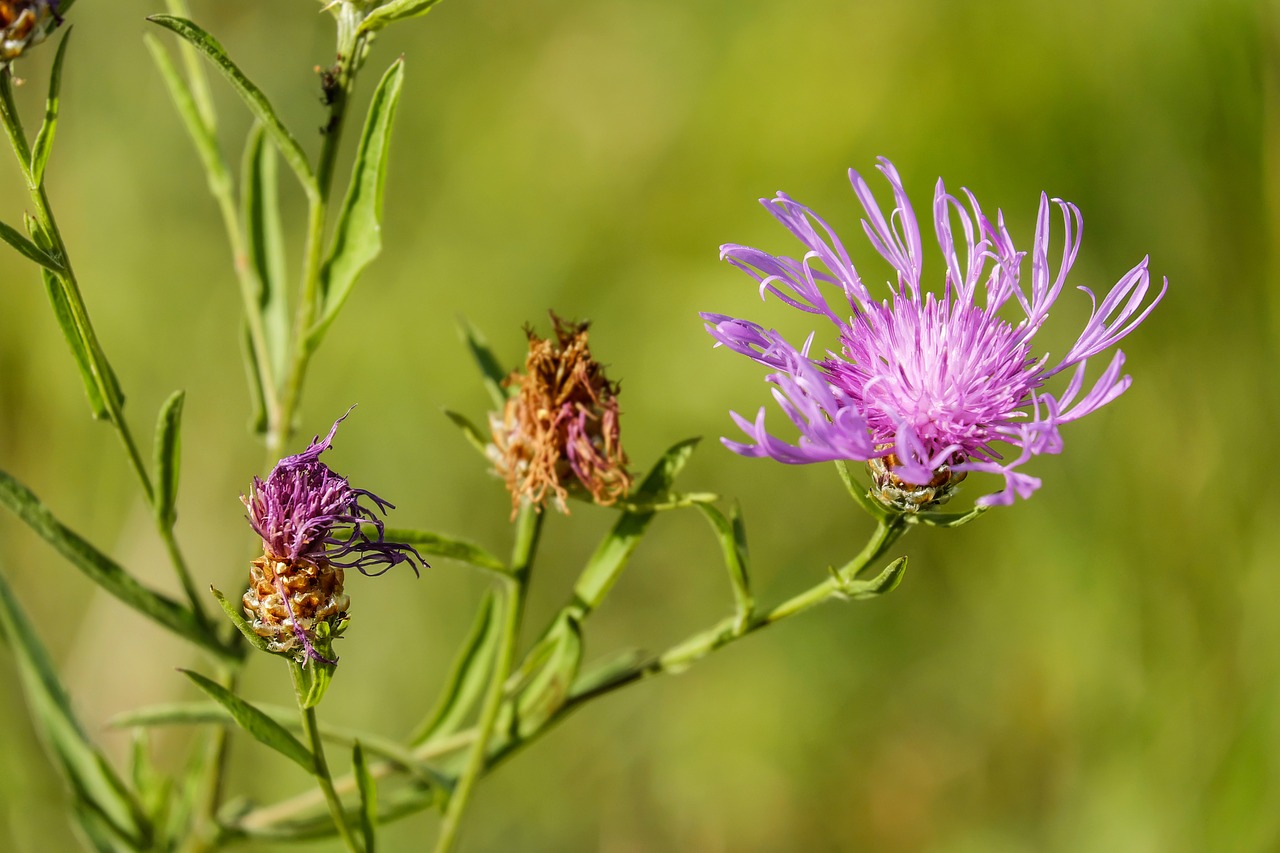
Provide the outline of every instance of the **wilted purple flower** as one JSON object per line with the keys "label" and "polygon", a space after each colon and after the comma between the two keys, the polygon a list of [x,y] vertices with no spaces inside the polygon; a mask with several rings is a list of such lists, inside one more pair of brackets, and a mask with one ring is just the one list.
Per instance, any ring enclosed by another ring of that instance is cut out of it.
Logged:
{"label": "wilted purple flower", "polygon": [[0,5],[0,67],[22,55],[27,48],[41,42],[62,20],[58,13],[58,0],[4,0]]}
{"label": "wilted purple flower", "polygon": [[[385,540],[383,523],[374,511],[384,512],[394,506],[368,491],[354,488],[318,459],[329,447],[344,416],[336,421],[323,442],[316,437],[305,452],[280,459],[265,481],[255,477],[248,497],[240,496],[249,513],[248,520],[263,542],[264,556],[252,562],[250,586],[243,599],[246,612],[252,619],[255,632],[268,639],[271,651],[286,653],[300,649],[302,657],[325,663],[337,662],[317,652],[315,645],[339,635],[345,621],[349,603],[343,587],[343,569],[354,568],[367,575],[378,575],[405,561],[417,574],[417,564],[427,565],[410,545]],[[376,536],[365,533],[372,526]]]}
{"label": "wilted purple flower", "polygon": [[[776,400],[801,433],[797,444],[789,444],[766,431],[763,407],[754,422],[732,413],[751,442],[722,441],[737,453],[792,463],[870,459],[876,495],[906,512],[946,500],[951,485],[972,470],[1004,476],[1004,490],[978,499],[979,505],[1008,504],[1037,490],[1041,480],[1016,470],[1036,454],[1061,452],[1059,425],[1085,416],[1119,396],[1130,385],[1120,350],[1090,389],[1084,392],[1086,361],[1137,328],[1163,296],[1168,283],[1150,300],[1147,258],[1123,276],[1099,303],[1090,289],[1080,286],[1095,304],[1079,338],[1056,364],[1032,351],[1032,341],[1059,295],[1079,250],[1082,219],[1075,205],[1041,195],[1033,248],[1029,292],[1020,275],[1025,252],[1016,251],[999,211],[993,224],[966,189],[967,207],[937,182],[933,207],[935,231],[946,268],[941,295],[921,292],[922,242],[917,221],[893,164],[881,157],[878,168],[892,187],[896,205],[887,220],[862,177],[850,169],[850,181],[866,212],[863,228],[873,248],[892,265],[898,278],[883,303],[872,296],[830,225],[783,193],[761,202],[806,248],[800,260],[739,245],[724,244],[720,255],[755,278],[761,290],[802,311],[825,317],[837,327],[840,349],[811,358],[812,333],[800,349],[758,324],[713,313],[701,314],[716,341],[769,367]],[[1065,246],[1055,274],[1049,260],[1051,201],[1062,213]],[[1065,390],[1058,396],[1041,390],[1048,378],[1074,367]],[[822,284],[841,290],[843,301],[827,301]],[[1000,316],[1006,304],[1021,311],[1015,323]],[[959,222],[964,252],[957,251],[952,222]],[[996,447],[1001,442],[1014,448],[1008,460]]]}

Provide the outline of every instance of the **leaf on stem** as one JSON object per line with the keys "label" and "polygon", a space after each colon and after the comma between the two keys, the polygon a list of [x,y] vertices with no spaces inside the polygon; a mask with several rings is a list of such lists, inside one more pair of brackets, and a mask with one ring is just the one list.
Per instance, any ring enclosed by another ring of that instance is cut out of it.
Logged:
{"label": "leaf on stem", "polygon": [[471,630],[456,658],[452,669],[434,709],[409,739],[410,745],[417,745],[436,737],[443,737],[457,731],[485,692],[487,678],[495,653],[499,636],[498,599],[490,590],[479,607]]}
{"label": "leaf on stem", "polygon": [[[572,605],[579,618],[583,618],[601,603],[633,553],[654,515],[652,510],[636,512],[625,511],[589,559],[575,585],[575,601]],[[677,443],[662,456],[628,500],[642,506],[647,502],[668,494],[676,477],[687,463],[700,439],[694,438]]]}
{"label": "leaf on stem", "polygon": [[482,547],[466,540],[423,530],[399,528],[384,528],[385,539],[414,546],[419,551],[424,554],[449,558],[503,574],[509,574],[508,567],[498,558]]}
{"label": "leaf on stem", "polygon": [[221,685],[194,671],[179,669],[187,676],[204,692],[224,707],[239,726],[256,739],[294,761],[310,774],[315,774],[315,763],[311,752],[292,734],[264,712],[232,693]]}
{"label": "leaf on stem", "polygon": [[446,409],[443,414],[461,429],[467,441],[484,456],[488,459],[488,452],[487,448],[489,440],[465,415]]}
{"label": "leaf on stem", "polygon": [[260,651],[269,652],[269,648],[267,639],[257,634],[246,619],[237,603],[228,600],[224,594],[216,588],[211,586],[210,590],[218,602],[221,608],[237,629],[249,642],[252,646]]}
{"label": "leaf on stem", "polygon": [[275,149],[265,144],[265,132],[261,124],[255,124],[246,143],[242,167],[242,215],[245,225],[248,255],[259,287],[256,303],[269,355],[269,376],[279,378],[286,374],[289,342],[289,311],[287,295],[287,271],[279,202]]}
{"label": "leaf on stem", "polygon": [[154,446],[154,469],[156,478],[153,509],[157,520],[164,528],[172,528],[176,520],[176,499],[178,488],[180,465],[180,427],[185,395],[184,391],[179,390],[173,393],[162,406],[157,421]]}
{"label": "leaf on stem", "polygon": [[377,820],[376,783],[367,763],[361,743],[357,741],[353,747],[353,759],[354,775],[360,802],[360,816],[359,827],[363,837],[364,847],[363,853],[375,853],[376,843],[375,829]]}
{"label": "leaf on stem", "polygon": [[12,512],[91,580],[121,601],[175,633],[224,658],[235,659],[237,654],[220,643],[216,637],[206,631],[191,611],[174,601],[145,587],[116,563],[57,520],[32,492],[5,472],[0,471],[0,504]]}
{"label": "leaf on stem", "polygon": [[974,520],[986,512],[991,507],[984,505],[977,505],[972,510],[962,513],[920,512],[908,517],[908,521],[924,524],[930,526],[942,528],[953,528],[962,526]]}
{"label": "leaf on stem", "polygon": [[99,420],[108,420],[112,413],[107,401],[110,396],[114,396],[117,408],[123,405],[123,396],[108,365],[105,374],[95,370],[95,360],[90,341],[73,313],[63,281],[51,271],[46,269],[41,271],[47,294],[54,312],[55,318],[73,355],[82,379],[93,417]]}
{"label": "leaf on stem", "polygon": [[749,576],[749,561],[745,528],[742,521],[740,508],[735,501],[727,518],[711,504],[697,505],[714,530],[720,542],[726,566],[728,570],[735,601],[736,629],[740,632],[745,628],[755,609],[755,603],[750,589]]}
{"label": "leaf on stem", "polygon": [[60,103],[60,91],[64,58],[71,31],[69,27],[60,42],[53,63],[50,78],[49,92],[46,102],[45,117],[33,143],[29,170],[35,186],[42,186],[45,169],[50,154],[57,125]]}
{"label": "leaf on stem", "polygon": [[4,577],[0,574],[0,627],[16,660],[34,726],[44,741],[51,758],[61,769],[70,783],[79,808],[97,819],[96,829],[107,835],[141,846],[152,832],[141,805],[88,738],[72,711],[70,701],[46,651]]}
{"label": "leaf on stem", "polygon": [[480,371],[486,389],[496,409],[501,411],[514,390],[504,386],[508,373],[495,355],[488,342],[480,331],[467,321],[465,317],[459,316],[458,321],[459,334]]}
{"label": "leaf on stem", "polygon": [[43,250],[12,227],[0,221],[0,239],[2,239],[26,258],[36,263],[47,270],[60,273],[64,271],[64,267],[51,255]]}
{"label": "leaf on stem", "polygon": [[581,625],[575,613],[566,607],[558,616],[548,631],[528,654],[520,670],[512,676],[518,736],[528,737],[545,725],[565,703],[579,671],[583,653]]}
{"label": "leaf on stem", "polygon": [[[282,819],[257,820],[258,814],[254,812],[242,816],[243,819],[229,822],[224,828],[228,839],[248,839],[277,842],[290,842],[331,838],[338,833],[331,813],[324,806],[318,806],[310,812]],[[380,797],[381,807],[378,820],[383,824],[432,807],[441,798],[441,790],[436,787],[414,783]],[[358,822],[360,816],[352,809],[343,809],[350,823]]]}
{"label": "leaf on stem", "polygon": [[361,32],[372,33],[384,27],[393,22],[423,15],[430,11],[439,0],[390,0],[366,16],[359,28]]}
{"label": "leaf on stem", "polygon": [[320,282],[321,312],[316,324],[307,333],[307,345],[314,351],[343,306],[359,276],[381,251],[381,221],[392,127],[402,87],[404,72],[403,59],[397,59],[386,71],[373,95],[357,150],[350,181],[335,228],[332,247],[321,271]]}
{"label": "leaf on stem", "polygon": [[834,568],[831,572],[837,581],[839,595],[849,600],[861,600],[876,597],[892,591],[898,586],[905,572],[907,561],[907,557],[901,557],[891,562],[877,577],[866,580],[860,580],[842,577]]}
{"label": "leaf on stem", "polygon": [[167,15],[152,15],[148,20],[178,35],[199,52],[226,78],[251,112],[264,126],[297,176],[309,198],[319,198],[320,191],[313,172],[300,145],[283,123],[265,95],[238,67],[228,56],[218,41],[196,24],[186,19]]}

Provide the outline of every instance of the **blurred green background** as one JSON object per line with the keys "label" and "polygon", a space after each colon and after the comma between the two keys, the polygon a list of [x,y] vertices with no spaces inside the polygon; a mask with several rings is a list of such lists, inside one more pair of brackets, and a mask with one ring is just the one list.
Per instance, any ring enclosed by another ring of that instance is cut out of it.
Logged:
{"label": "blurred green background", "polygon": [[[589,706],[482,784],[467,821],[463,849],[479,851],[1239,851],[1280,849],[1280,531],[1277,527],[1274,255],[1280,166],[1275,7],[1239,0],[1088,0],[1078,3],[776,0],[448,0],[427,18],[392,28],[380,39],[359,91],[366,99],[379,70],[403,51],[408,62],[386,202],[385,248],[314,361],[297,448],[355,401],[329,464],[399,505],[391,523],[445,530],[506,550],[509,498],[440,412],[449,406],[481,419],[487,401],[455,333],[458,314],[475,322],[510,364],[520,360],[526,321],[546,329],[545,310],[591,320],[593,348],[623,385],[624,441],[638,469],[679,438],[707,436],[681,484],[741,500],[750,529],[758,597],[770,603],[808,586],[860,548],[869,530],[829,466],[790,467],[733,456],[714,440],[768,399],[761,368],[712,346],[695,314],[708,309],[795,331],[801,323],[716,256],[727,240],[788,253],[796,248],[754,200],[784,188],[838,227],[871,281],[887,274],[863,239],[844,171],[891,156],[923,216],[937,175],[1004,210],[1018,245],[1029,246],[1040,190],[1077,202],[1087,225],[1073,283],[1105,289],[1148,252],[1170,296],[1125,347],[1134,387],[1107,410],[1065,429],[1065,453],[1033,462],[1044,489],[961,530],[913,532],[898,549],[912,560],[903,586],[884,600],[824,608],[721,651],[681,677],[644,683]],[[239,302],[220,225],[194,155],[140,40],[160,0],[84,0],[75,5],[60,132],[48,181],[99,335],[125,387],[134,431],[145,439],[161,401],[177,387],[187,390],[179,532],[200,583],[236,588],[255,543],[236,500],[264,459],[252,436],[238,341]],[[158,587],[177,589],[112,430],[94,422],[33,268],[0,250],[0,466],[30,486],[69,524]],[[0,515],[0,559],[63,671],[84,721],[116,757],[128,743],[104,721],[139,704],[196,697],[174,667],[205,665],[196,653],[106,597],[8,514]],[[354,619],[322,718],[400,737],[429,706],[487,580],[443,559],[416,581],[406,572],[349,581]],[[588,633],[589,658],[630,645],[658,649],[721,618],[731,603],[716,544],[694,513],[662,515]],[[332,61],[332,23],[310,0],[193,1],[193,12],[270,95],[312,152],[322,117],[314,66]],[[0,657],[0,848],[22,852],[72,849],[63,788],[33,739],[10,655]],[[549,520],[525,633],[545,623],[613,513],[581,505]],[[230,790],[268,801],[307,787],[303,774],[243,737],[234,752]],[[290,701],[284,666],[264,658],[249,667],[245,693],[261,701]],[[46,46],[21,64],[23,110],[34,124],[53,51]],[[1060,353],[1087,312],[1087,298],[1068,290],[1044,340]],[[387,850],[424,850],[437,817],[421,814],[386,829]],[[215,81],[226,148],[238,152],[249,119],[222,81]],[[0,219],[18,225],[26,197],[11,162],[0,168]],[[156,739],[163,762],[177,769],[188,735],[168,730]],[[302,202],[284,176],[294,226]],[[995,486],[971,478],[962,501]]]}

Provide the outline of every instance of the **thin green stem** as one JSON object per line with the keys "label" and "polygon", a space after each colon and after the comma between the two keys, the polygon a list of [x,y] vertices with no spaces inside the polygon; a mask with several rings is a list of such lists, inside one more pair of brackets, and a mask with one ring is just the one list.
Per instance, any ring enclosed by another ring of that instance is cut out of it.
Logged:
{"label": "thin green stem", "polygon": [[487,764],[489,742],[505,696],[504,687],[514,662],[528,579],[540,531],[542,516],[535,506],[526,501],[522,505],[516,523],[516,540],[513,550],[512,575],[502,580],[501,623],[498,645],[474,740],[469,751],[466,765],[448,802],[435,849],[436,853],[448,853],[454,849],[458,840],[461,821],[476,783],[483,774]]}
{"label": "thin green stem", "polygon": [[[216,816],[222,802],[226,766],[228,761],[230,732],[229,727],[215,726],[204,744],[205,758],[200,786],[200,795],[189,838],[183,849],[184,853],[206,853],[218,847],[219,828]],[[238,673],[224,667],[219,682],[230,691],[235,692]]]}
{"label": "thin green stem", "polygon": [[361,853],[362,849],[347,820],[345,811],[335,789],[326,761],[323,743],[320,735],[314,707],[305,707],[301,708],[303,731],[313,756],[315,773],[338,832],[352,853]]}

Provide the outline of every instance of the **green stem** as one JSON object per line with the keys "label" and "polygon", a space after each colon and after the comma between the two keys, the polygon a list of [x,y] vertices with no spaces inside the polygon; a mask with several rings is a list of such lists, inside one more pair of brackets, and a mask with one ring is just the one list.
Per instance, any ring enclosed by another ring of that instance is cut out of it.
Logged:
{"label": "green stem", "polygon": [[456,847],[461,821],[476,783],[486,768],[489,743],[504,697],[504,686],[514,663],[520,625],[524,604],[524,594],[540,531],[542,516],[536,507],[525,501],[521,507],[516,523],[516,540],[513,550],[512,575],[502,580],[503,597],[499,643],[484,702],[476,729],[476,736],[470,747],[466,765],[448,802],[435,849],[436,853],[448,853]]}
{"label": "green stem", "polygon": [[[229,754],[229,727],[215,726],[204,745],[206,758],[203,767],[203,777],[200,781],[201,793],[191,833],[183,849],[184,853],[206,853],[219,847],[219,828],[216,816],[222,801],[225,772]],[[236,690],[237,672],[225,668],[219,681],[222,685],[232,692]]]}
{"label": "green stem", "polygon": [[303,707],[302,712],[302,725],[305,737],[313,755],[315,774],[325,797],[331,816],[340,835],[352,853],[361,853],[362,849],[347,820],[346,814],[334,786],[326,761],[323,743],[320,735],[314,707]]}

